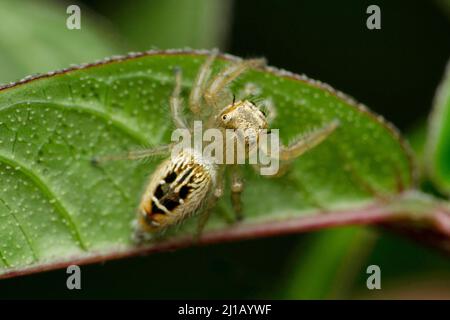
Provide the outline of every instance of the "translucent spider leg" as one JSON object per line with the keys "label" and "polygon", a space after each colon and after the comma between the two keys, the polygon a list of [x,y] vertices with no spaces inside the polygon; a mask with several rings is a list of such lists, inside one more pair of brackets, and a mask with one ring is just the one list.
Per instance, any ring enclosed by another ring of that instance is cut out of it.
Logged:
{"label": "translucent spider leg", "polygon": [[181,91],[182,75],[181,69],[177,68],[175,71],[175,86],[173,90],[172,94],[170,98],[170,105],[172,118],[174,123],[177,128],[187,128],[186,122],[182,114],[183,104],[182,98],[180,96]]}
{"label": "translucent spider leg", "polygon": [[336,119],[323,127],[305,136],[300,137],[291,143],[287,146],[281,145],[280,150],[279,159],[283,161],[288,161],[296,158],[300,156],[309,150],[311,150],[322,142],[339,126],[339,122]]}
{"label": "translucent spider leg", "polygon": [[[289,167],[293,160],[294,160],[313,148],[317,146],[329,137],[335,130],[339,125],[339,120],[334,120],[323,127],[305,136],[300,137],[295,140],[287,146],[281,144],[279,150],[279,155],[271,155],[269,150],[262,150],[266,155],[272,158],[280,160],[280,164],[277,174],[268,177],[279,177],[283,175],[287,172]],[[260,165],[256,165],[253,169],[259,169],[262,167]]]}
{"label": "translucent spider leg", "polygon": [[121,160],[133,160],[142,159],[154,156],[165,155],[169,154],[171,148],[170,144],[166,145],[163,145],[152,148],[147,149],[130,151],[125,153],[101,156],[92,157],[91,162],[95,165],[99,165],[105,162]]}
{"label": "translucent spider leg", "polygon": [[232,165],[231,170],[231,198],[233,209],[235,213],[237,222],[238,221],[243,219],[242,211],[242,207],[241,194],[244,188],[244,182],[243,184],[242,174],[238,165]]}
{"label": "translucent spider leg", "polygon": [[277,114],[275,106],[272,100],[273,99],[268,98],[268,99],[263,100],[262,106],[263,106],[262,110],[266,113],[266,117],[267,121],[269,124],[273,122],[277,116]]}
{"label": "translucent spider leg", "polygon": [[198,240],[210,216],[212,210],[215,206],[218,200],[223,196],[224,190],[224,186],[223,177],[224,167],[220,167],[217,173],[217,180],[213,192],[208,199],[203,210],[200,215],[198,221],[196,233],[194,239]]}
{"label": "translucent spider leg", "polygon": [[213,49],[210,55],[203,64],[200,69],[198,73],[195,81],[192,88],[189,99],[189,108],[193,114],[198,114],[201,110],[201,103],[203,96],[203,92],[206,86],[206,84],[209,79],[211,72],[211,68],[212,64],[217,56],[218,52],[218,49]]}
{"label": "translucent spider leg", "polygon": [[225,87],[234,80],[238,77],[244,72],[251,68],[256,68],[264,66],[266,62],[265,59],[249,59],[236,62],[225,68],[213,79],[203,95],[207,103],[212,106],[216,106],[220,94]]}

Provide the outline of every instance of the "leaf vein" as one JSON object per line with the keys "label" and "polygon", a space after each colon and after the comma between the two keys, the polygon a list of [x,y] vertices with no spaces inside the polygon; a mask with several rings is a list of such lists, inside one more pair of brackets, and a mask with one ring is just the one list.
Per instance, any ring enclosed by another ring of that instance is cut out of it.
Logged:
{"label": "leaf vein", "polygon": [[[19,102],[5,106],[2,108],[0,108],[0,112],[20,106],[26,103],[28,107],[38,105],[48,107],[52,107],[64,109],[70,109],[79,111],[83,111],[90,114],[102,119],[106,122],[110,123],[132,138],[136,141],[146,145],[150,141],[139,131],[132,128],[123,121],[120,117],[114,116],[104,111],[99,108],[90,107],[80,104],[67,104],[61,101],[57,102],[53,102],[36,100],[29,100],[25,101]],[[154,144],[158,143],[155,140],[153,143]]]}
{"label": "leaf vein", "polygon": [[25,230],[21,222],[18,218],[14,213],[13,209],[8,205],[4,199],[0,198],[0,202],[9,210],[11,216],[14,220],[19,228],[24,237],[26,242],[29,247],[33,257],[34,262],[39,260],[38,255],[35,249],[32,244],[31,238]]}
{"label": "leaf vein", "polygon": [[21,163],[14,159],[14,160],[0,154],[0,161],[6,164],[18,169],[20,171],[32,181],[34,182],[36,186],[40,189],[47,198],[54,201],[53,205],[62,218],[67,222],[67,226],[72,233],[78,245],[84,250],[88,249],[75,222],[70,214],[61,201],[56,195],[49,187],[38,175]]}

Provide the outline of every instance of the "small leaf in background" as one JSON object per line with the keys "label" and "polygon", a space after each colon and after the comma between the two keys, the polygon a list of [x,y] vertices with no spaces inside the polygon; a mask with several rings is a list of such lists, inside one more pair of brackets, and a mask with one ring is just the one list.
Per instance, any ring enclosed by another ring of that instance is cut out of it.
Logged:
{"label": "small leaf in background", "polygon": [[119,2],[107,6],[109,10],[104,12],[114,24],[120,33],[135,51],[147,50],[151,48],[167,49],[172,48],[183,48],[188,47],[196,49],[202,49],[216,47],[223,48],[227,34],[232,0],[163,0],[134,0],[132,7],[125,2]]}
{"label": "small leaf in background", "polygon": [[406,135],[408,141],[413,149],[416,156],[417,162],[423,164],[425,155],[425,146],[426,142],[427,130],[426,119],[421,119],[416,123],[408,130]]}
{"label": "small leaf in background", "polygon": [[375,238],[374,234],[363,228],[353,227],[322,231],[312,235],[310,240],[307,246],[301,245],[298,249],[294,250],[287,271],[285,269],[284,282],[280,289],[282,299],[323,299],[342,298],[347,294],[355,281],[355,276],[365,271],[363,266],[367,255],[371,252]]}
{"label": "small leaf in background", "polygon": [[[49,265],[74,259],[121,255],[135,248],[131,240],[131,224],[143,186],[158,161],[149,163],[122,161],[107,164],[101,167],[93,167],[90,162],[91,156],[117,153],[147,145],[154,145],[169,142],[171,130],[168,101],[173,85],[173,67],[183,68],[185,96],[189,91],[194,78],[205,56],[190,52],[172,54],[156,53],[114,61],[35,80],[1,90],[0,95],[0,156],[2,223],[0,230],[2,272],[14,273],[30,266]],[[250,170],[245,171],[247,187],[243,196],[246,217],[241,227],[245,229],[263,222],[274,225],[287,219],[311,216],[323,219],[334,210],[352,210],[368,205],[380,196],[391,196],[412,187],[412,168],[409,155],[402,140],[385,122],[330,88],[306,79],[268,70],[247,72],[232,88],[237,91],[250,82],[260,90],[261,96],[272,98],[277,108],[277,116],[272,127],[280,128],[282,140],[286,143],[295,136],[309,131],[337,118],[342,124],[326,142],[296,161],[291,171],[281,179],[265,179]],[[215,234],[228,226],[219,215],[214,215],[206,229]],[[192,221],[179,231],[178,236],[192,232]],[[225,210],[231,210],[226,196],[219,205]],[[222,59],[215,62],[215,71],[229,62]]]}
{"label": "small leaf in background", "polygon": [[[450,294],[450,260],[447,255],[443,255],[436,251],[424,246],[418,246],[409,240],[391,232],[381,232],[380,236],[374,246],[371,256],[366,259],[364,269],[356,275],[357,279],[354,284],[352,292],[347,298],[362,299],[446,299]],[[368,265],[375,265],[380,266],[382,286],[381,290],[368,290],[366,284],[368,275],[365,271]]]}
{"label": "small leaf in background", "polygon": [[436,3],[448,17],[450,20],[450,1],[448,0],[435,0]]}
{"label": "small leaf in background", "polygon": [[450,195],[450,64],[448,64],[444,78],[437,91],[434,102],[433,110],[429,121],[426,151],[426,166],[431,179],[436,185],[441,192]]}
{"label": "small leaf in background", "polygon": [[2,0],[0,14],[0,83],[12,82],[31,74],[47,72],[53,70],[67,67],[71,64],[78,64],[92,61],[121,52],[116,44],[112,35],[107,32],[101,25],[101,19],[96,16],[93,23],[94,18],[87,8],[81,7],[82,20],[81,25],[81,30],[70,30],[66,28],[66,19],[70,15],[66,14],[66,7],[60,2],[43,0],[39,1],[26,0],[22,1]]}

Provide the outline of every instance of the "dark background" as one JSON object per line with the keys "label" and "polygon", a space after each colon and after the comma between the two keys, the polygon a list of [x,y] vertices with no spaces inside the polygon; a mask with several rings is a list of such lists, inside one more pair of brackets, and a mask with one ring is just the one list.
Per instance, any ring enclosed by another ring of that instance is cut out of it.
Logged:
{"label": "dark background", "polygon": [[[235,2],[233,20],[229,46],[231,52],[241,56],[254,55],[265,55],[272,65],[305,74],[314,79],[319,79],[342,91],[350,94],[397,125],[401,129],[408,129],[410,125],[427,116],[436,87],[441,80],[450,51],[450,27],[449,18],[434,1],[335,1],[297,1],[293,0],[269,1],[246,0]],[[365,26],[367,16],[366,8],[371,4],[377,4],[381,9],[382,30],[369,30]]]}

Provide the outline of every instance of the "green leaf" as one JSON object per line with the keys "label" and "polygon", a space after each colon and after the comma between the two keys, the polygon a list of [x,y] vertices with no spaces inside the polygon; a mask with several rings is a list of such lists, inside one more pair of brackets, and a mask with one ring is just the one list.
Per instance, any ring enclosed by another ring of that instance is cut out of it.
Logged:
{"label": "green leaf", "polygon": [[38,2],[29,0],[20,1],[2,0],[0,8],[0,83],[17,80],[29,74],[46,72],[60,68],[64,68],[71,64],[77,64],[92,61],[115,53],[118,47],[101,26],[100,20],[97,16],[95,24],[90,21],[90,13],[85,7],[81,6],[81,30],[70,30],[66,28],[66,20],[69,16],[66,12],[67,5],[59,5],[52,1],[43,0]]}
{"label": "green leaf", "polygon": [[[180,66],[183,71],[183,94],[187,95],[200,65],[205,60],[205,52],[149,52],[43,76],[3,88],[0,93],[0,270],[4,277],[63,266],[72,263],[84,263],[189,245],[191,241],[186,237],[195,225],[195,219],[191,219],[166,241],[136,248],[131,239],[132,226],[140,196],[150,174],[159,162],[119,161],[96,167],[89,162],[94,155],[114,154],[146,146],[170,142],[171,129],[168,100],[174,85],[173,69]],[[230,227],[219,214],[214,213],[200,242],[204,243],[298,231],[348,223],[364,223],[380,221],[383,217],[375,208],[358,214],[359,208],[369,208],[381,198],[389,197],[412,187],[412,165],[404,143],[389,125],[360,105],[324,84],[272,68],[262,70],[251,70],[234,83],[232,89],[236,92],[249,82],[260,91],[261,97],[269,97],[275,102],[277,114],[271,128],[279,128],[282,141],[286,143],[295,136],[322,126],[337,118],[342,124],[325,142],[296,161],[286,175],[278,179],[265,179],[249,168],[245,170],[246,188],[243,194],[245,218],[242,224]],[[237,57],[223,56],[214,63],[214,73]],[[232,215],[227,194],[218,206],[227,214]]]}
{"label": "green leaf", "polygon": [[435,0],[435,2],[446,15],[450,18],[450,1],[448,0]]}
{"label": "green leaf", "polygon": [[448,64],[445,76],[437,91],[434,102],[433,110],[429,120],[428,133],[426,147],[426,164],[428,173],[431,179],[436,185],[441,192],[450,195],[450,64]]}

